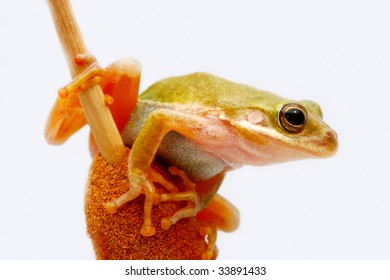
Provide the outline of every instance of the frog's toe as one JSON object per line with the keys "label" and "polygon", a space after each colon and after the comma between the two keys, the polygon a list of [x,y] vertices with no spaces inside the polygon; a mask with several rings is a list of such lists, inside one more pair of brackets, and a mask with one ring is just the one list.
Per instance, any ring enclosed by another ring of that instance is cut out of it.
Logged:
{"label": "frog's toe", "polygon": [[161,222],[161,228],[164,230],[168,230],[173,224],[173,223],[170,218],[171,217],[166,217],[162,219]]}
{"label": "frog's toe", "polygon": [[153,236],[155,234],[155,230],[156,231],[154,226],[152,225],[144,225],[141,227],[141,231],[140,231],[143,236]]}
{"label": "frog's toe", "polygon": [[128,202],[132,201],[133,200],[138,197],[141,193],[141,188],[137,187],[138,188],[133,188],[133,189],[123,194],[119,197],[114,200],[103,204],[104,208],[109,212],[112,213],[116,213],[119,208]]}
{"label": "frog's toe", "polygon": [[200,228],[200,233],[203,237],[207,238],[208,244],[207,242],[207,247],[206,251],[202,253],[202,259],[205,260],[215,259],[218,253],[218,251],[216,245],[217,230],[215,225],[205,225]]}
{"label": "frog's toe", "polygon": [[116,201],[113,201],[105,203],[104,202],[103,206],[106,210],[107,211],[112,214],[115,214],[117,212],[118,208],[118,207],[115,202]]}
{"label": "frog's toe", "polygon": [[172,183],[163,177],[162,174],[152,168],[148,168],[147,171],[147,177],[151,182],[160,184],[161,185],[165,188],[171,193],[176,193],[178,192],[178,188]]}
{"label": "frog's toe", "polygon": [[189,218],[194,217],[197,213],[197,211],[195,207],[191,205],[188,206],[178,211],[173,215],[169,217],[164,217],[161,221],[161,228],[165,230],[168,230],[171,226],[175,224],[180,220],[185,218]]}
{"label": "frog's toe", "polygon": [[58,89],[58,94],[60,98],[68,98],[72,96],[76,96],[87,88],[97,84],[100,84],[103,78],[104,78],[105,70],[98,65],[97,62],[93,62],[86,70],[76,77],[68,84],[62,88]]}
{"label": "frog's toe", "polygon": [[96,62],[96,59],[93,54],[89,52],[84,52],[86,53],[78,54],[76,55],[74,59],[75,64],[79,66],[80,66],[93,63],[94,62]]}

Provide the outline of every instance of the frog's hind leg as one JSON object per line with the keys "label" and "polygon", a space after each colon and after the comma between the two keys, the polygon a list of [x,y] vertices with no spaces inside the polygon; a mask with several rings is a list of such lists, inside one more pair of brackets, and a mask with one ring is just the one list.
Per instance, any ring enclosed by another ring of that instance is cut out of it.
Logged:
{"label": "frog's hind leg", "polygon": [[129,58],[122,58],[109,65],[105,70],[105,74],[104,78],[100,84],[105,95],[110,97],[112,101],[109,107],[120,134],[121,133],[137,103],[139,90],[141,70],[141,64],[136,60]]}
{"label": "frog's hind leg", "polygon": [[159,202],[172,201],[187,201],[187,206],[179,210],[172,216],[163,218],[161,222],[161,226],[164,230],[168,230],[169,228],[180,220],[184,218],[193,217],[199,212],[201,208],[201,204],[198,196],[195,189],[196,184],[191,181],[187,176],[184,171],[178,169],[178,168],[171,166],[168,171],[173,175],[179,176],[182,180],[185,187],[185,191],[177,193],[165,193],[161,194],[158,198]]}
{"label": "frog's hind leg", "polygon": [[87,69],[86,71],[79,75],[69,84],[58,90],[58,97],[49,115],[45,130],[45,139],[51,144],[61,144],[65,141],[87,123],[79,101],[78,94],[82,92],[86,88],[94,84],[99,83],[104,71],[93,62]]}
{"label": "frog's hind leg", "polygon": [[164,230],[168,230],[169,228],[180,220],[184,218],[194,217],[200,210],[200,204],[198,201],[197,195],[195,191],[190,191],[188,192],[183,192],[175,194],[162,194],[159,199],[160,202],[169,201],[188,201],[187,206],[179,210],[172,216],[163,218],[161,222],[161,226]]}
{"label": "frog's hind leg", "polygon": [[211,259],[216,257],[217,253],[216,242],[217,232],[217,228],[226,232],[234,231],[239,225],[239,214],[238,209],[229,202],[219,195],[215,195],[213,199],[205,210],[200,211],[201,204],[198,202],[199,200],[198,196],[195,191],[188,191],[175,194],[166,193],[160,196],[160,201],[188,201],[187,206],[179,210],[172,216],[163,218],[161,222],[161,227],[166,230],[170,228],[174,224],[181,219],[195,216],[199,220],[203,223],[202,227],[200,229],[200,234],[206,238],[207,238],[207,249],[202,255],[202,259]]}
{"label": "frog's hind leg", "polygon": [[227,232],[231,232],[237,229],[239,225],[239,212],[237,208],[231,203],[225,199],[221,196],[217,194],[213,198],[209,205],[203,210],[197,214],[196,218],[203,221],[211,223],[216,225],[218,229]]}
{"label": "frog's hind leg", "polygon": [[[70,83],[59,90],[57,100],[50,113],[45,130],[45,136],[47,141],[51,144],[61,144],[65,141],[87,123],[79,101],[78,95],[84,90],[89,87],[96,84],[100,84],[104,93],[104,97],[105,103],[109,108],[119,131],[122,131],[127,121],[137,102],[140,79],[141,68],[140,63],[135,60],[128,58],[118,60],[111,64],[105,69],[101,68],[93,56],[89,53],[77,55],[74,60],[76,65],[88,65],[87,69],[73,79]],[[91,154],[95,155],[98,151],[97,147],[92,137],[90,137],[90,146]]]}
{"label": "frog's hind leg", "polygon": [[[114,62],[107,67],[104,72],[104,77],[100,84],[104,93],[104,96],[106,104],[109,108],[119,132],[121,133],[137,103],[138,98],[141,70],[141,66],[139,62],[130,58],[123,58]],[[90,134],[90,139],[89,144],[91,154],[94,155],[98,153],[98,149],[93,138],[92,134]]]}
{"label": "frog's hind leg", "polygon": [[171,216],[163,218],[161,222],[161,227],[166,230],[183,218],[198,217],[201,212],[202,221],[208,224],[215,225],[226,231],[233,230],[238,226],[239,215],[237,209],[227,201],[218,195],[216,193],[225,175],[225,172],[221,172],[208,180],[196,183],[196,184],[189,179],[185,172],[175,167],[169,167],[169,172],[173,175],[179,176],[182,180],[184,185],[184,191],[177,193],[163,193],[158,198],[158,202],[171,201],[187,201],[187,206],[181,209]]}
{"label": "frog's hind leg", "polygon": [[[170,227],[181,219],[186,218],[194,217],[199,211],[199,203],[190,201],[191,200],[195,200],[194,197],[197,197],[196,193],[190,192],[183,192],[185,193],[171,194],[163,194],[164,198],[159,199],[169,201],[176,200],[174,201],[183,200],[189,201],[186,207],[183,208],[178,211],[172,216],[163,218],[161,222],[161,227],[167,231]],[[202,259],[206,260],[215,259],[218,253],[216,246],[217,230],[217,226],[213,222],[201,221],[202,225],[199,229],[199,233],[207,240],[207,246],[206,250],[202,254]]]}

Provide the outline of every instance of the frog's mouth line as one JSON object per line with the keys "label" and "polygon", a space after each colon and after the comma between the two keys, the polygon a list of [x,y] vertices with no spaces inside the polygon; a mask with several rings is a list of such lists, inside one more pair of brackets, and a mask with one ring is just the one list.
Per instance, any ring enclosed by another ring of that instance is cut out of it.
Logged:
{"label": "frog's mouth line", "polygon": [[333,156],[337,150],[337,135],[332,129],[328,128],[320,134],[316,134],[313,136],[306,136],[302,134],[295,134],[291,137],[281,134],[272,129],[264,127],[258,127],[247,124],[244,133],[248,131],[248,129],[252,131],[254,136],[246,135],[243,137],[238,136],[237,139],[239,142],[239,149],[241,152],[241,164],[262,165],[269,165],[287,161],[291,161],[312,158],[325,158]]}
{"label": "frog's mouth line", "polygon": [[333,156],[337,151],[338,147],[337,134],[332,130],[327,130],[322,136],[315,139],[313,137],[307,141],[305,145],[301,145],[298,147],[292,148],[299,150],[308,155],[315,158],[327,158]]}

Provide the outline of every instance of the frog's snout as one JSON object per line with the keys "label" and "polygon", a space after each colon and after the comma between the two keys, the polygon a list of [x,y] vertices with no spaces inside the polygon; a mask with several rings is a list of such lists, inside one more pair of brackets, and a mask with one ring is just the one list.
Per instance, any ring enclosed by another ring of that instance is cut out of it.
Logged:
{"label": "frog's snout", "polygon": [[329,130],[324,133],[324,134],[323,138],[317,141],[317,145],[319,146],[321,151],[320,150],[319,156],[325,158],[333,156],[337,151],[338,149],[338,138],[337,133],[333,130]]}

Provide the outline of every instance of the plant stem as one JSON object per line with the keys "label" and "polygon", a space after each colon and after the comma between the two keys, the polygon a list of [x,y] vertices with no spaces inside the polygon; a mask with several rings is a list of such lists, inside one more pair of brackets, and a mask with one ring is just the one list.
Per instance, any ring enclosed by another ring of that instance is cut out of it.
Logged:
{"label": "plant stem", "polygon": [[[126,150],[121,137],[113,119],[110,110],[106,107],[102,90],[99,85],[95,85],[86,89],[79,97],[82,108],[97,145],[104,159],[111,164],[119,163],[123,159],[126,154]],[[89,65],[75,65],[74,60],[75,56],[79,54],[85,54],[87,50],[72,10],[69,0],[47,0],[52,14],[53,21],[56,27],[57,33],[63,48],[64,53],[67,60],[70,72],[73,78],[82,73]]]}

